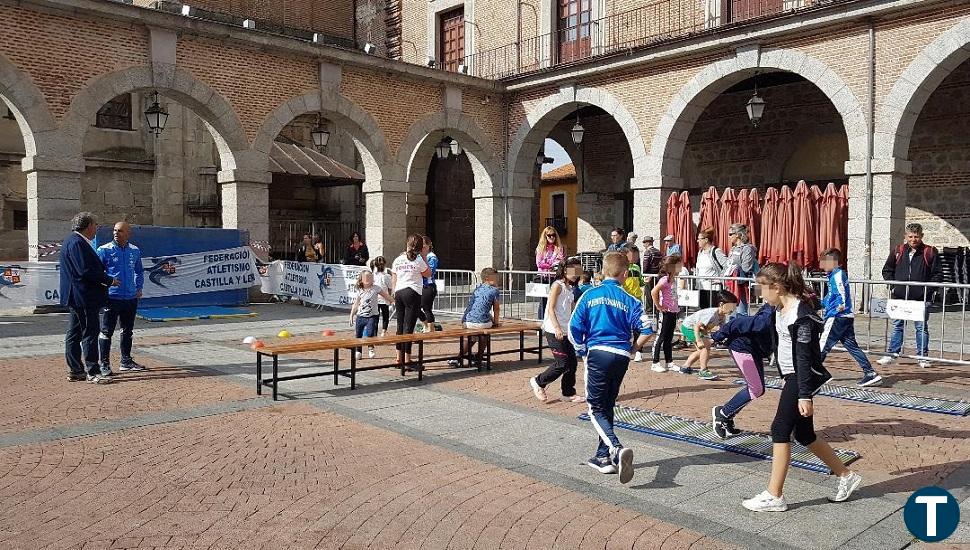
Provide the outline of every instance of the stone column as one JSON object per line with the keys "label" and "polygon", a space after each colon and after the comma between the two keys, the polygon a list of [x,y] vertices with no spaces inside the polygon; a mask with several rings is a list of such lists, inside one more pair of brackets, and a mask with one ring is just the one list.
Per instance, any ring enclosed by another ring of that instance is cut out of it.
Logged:
{"label": "stone column", "polygon": [[605,249],[609,243],[609,235],[615,226],[615,214],[614,193],[603,194],[597,193],[583,193],[578,195],[576,199],[577,211],[577,245],[577,250],[569,253],[593,251],[599,251]]}
{"label": "stone column", "polygon": [[83,160],[79,159],[57,160],[33,156],[24,158],[22,165],[27,177],[28,240],[28,256],[30,261],[57,261],[57,254],[40,257],[38,244],[60,243],[72,229],[71,222],[73,218],[81,209],[81,177],[83,173]]}
{"label": "stone column", "polygon": [[[224,170],[218,173],[218,181],[221,185],[222,203],[222,227],[249,231],[249,241],[269,241],[269,185],[273,179],[269,171]],[[255,249],[256,254],[263,259],[267,259],[268,253]]]}
{"label": "stone column", "polygon": [[631,188],[634,194],[634,229],[641,238],[648,235],[656,238],[655,246],[660,246],[660,241],[669,232],[666,226],[666,214],[667,202],[671,193],[675,191],[682,191],[683,181],[678,178],[665,177],[663,182],[652,182],[635,179],[631,179]]}
{"label": "stone column", "polygon": [[[898,159],[874,159],[872,167],[873,179],[871,218],[867,218],[865,164],[861,161],[846,162],[846,172],[849,180],[848,251],[845,251],[850,278],[861,279],[866,275],[865,262],[867,247],[871,252],[869,279],[880,280],[882,267],[891,250],[902,241],[904,234],[906,210],[906,177],[911,171],[911,162]],[[866,244],[866,223],[872,223],[871,242]]]}
{"label": "stone column", "polygon": [[427,211],[428,197],[426,194],[408,193],[406,199],[406,230],[407,234],[419,233],[420,234],[425,234],[428,228],[427,219]]}
{"label": "stone column", "polygon": [[407,234],[407,182],[384,180],[372,181],[368,180],[363,185],[366,219],[366,242],[372,257],[383,255],[389,263],[405,249]]}
{"label": "stone column", "polygon": [[531,189],[516,190],[509,196],[503,198],[498,190],[491,188],[473,190],[473,197],[475,201],[475,232],[476,248],[475,268],[479,271],[485,267],[493,267],[500,270],[505,269],[528,271],[535,269],[533,252],[535,247],[537,229],[533,219],[532,209],[535,192]]}

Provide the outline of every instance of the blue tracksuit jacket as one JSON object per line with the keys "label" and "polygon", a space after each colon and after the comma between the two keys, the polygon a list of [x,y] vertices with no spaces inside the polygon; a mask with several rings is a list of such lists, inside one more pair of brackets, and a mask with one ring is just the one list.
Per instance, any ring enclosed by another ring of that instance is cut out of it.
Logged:
{"label": "blue tracksuit jacket", "polygon": [[[846,272],[837,266],[829,275],[828,280],[828,292],[824,298],[823,302],[824,310],[824,319],[836,317],[854,317],[852,310],[852,304],[849,281]],[[839,312],[839,306],[844,306],[843,310]]]}
{"label": "blue tracksuit jacket", "polygon": [[130,242],[123,248],[119,246],[117,242],[113,241],[99,247],[97,252],[102,261],[109,276],[119,279],[121,283],[118,287],[109,287],[109,298],[117,300],[131,300],[136,298],[137,292],[143,288],[144,275],[140,249]]}
{"label": "blue tracksuit jacket", "polygon": [[600,350],[629,357],[632,348],[631,339],[633,331],[642,331],[642,306],[640,301],[627,294],[615,279],[607,279],[602,284],[583,293],[575,307],[569,323],[568,334],[569,339],[580,356],[585,356],[589,350]]}

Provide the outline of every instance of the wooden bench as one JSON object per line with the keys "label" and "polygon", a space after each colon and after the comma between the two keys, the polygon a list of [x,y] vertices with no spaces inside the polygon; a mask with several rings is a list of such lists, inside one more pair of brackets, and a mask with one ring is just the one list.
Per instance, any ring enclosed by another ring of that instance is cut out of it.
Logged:
{"label": "wooden bench", "polygon": [[[491,329],[469,329],[458,326],[445,325],[442,330],[433,332],[360,338],[346,337],[328,337],[294,341],[276,341],[256,350],[256,394],[261,395],[263,386],[271,386],[273,399],[277,401],[279,382],[332,375],[336,386],[340,376],[350,377],[351,389],[356,388],[356,374],[360,372],[394,367],[400,369],[401,376],[405,376],[409,366],[396,363],[358,367],[354,348],[372,346],[386,346],[408,343],[417,345],[417,360],[412,362],[418,375],[418,380],[422,380],[423,368],[427,364],[456,359],[462,366],[466,358],[464,352],[466,338],[485,337],[485,344],[482,352],[483,364],[478,365],[478,370],[491,370],[491,360],[493,356],[518,353],[521,362],[527,353],[536,354],[540,364],[542,360],[543,341],[540,325],[534,322],[509,321]],[[279,356],[314,352],[333,351],[333,368],[324,372],[314,372],[279,376]],[[424,358],[424,343],[455,339],[459,342],[458,355],[430,360]],[[492,348],[492,337],[519,333],[519,345],[517,349],[494,352]],[[272,358],[272,378],[262,380],[263,357]],[[350,369],[340,369],[340,350],[349,350]],[[538,341],[536,347],[525,347],[525,336],[526,332],[536,332]]]}

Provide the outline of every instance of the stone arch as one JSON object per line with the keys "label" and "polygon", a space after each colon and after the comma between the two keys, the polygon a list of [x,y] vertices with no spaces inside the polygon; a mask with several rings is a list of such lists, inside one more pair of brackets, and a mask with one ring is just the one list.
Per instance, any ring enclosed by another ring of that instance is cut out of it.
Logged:
{"label": "stone arch", "polygon": [[693,78],[675,95],[657,127],[648,156],[648,170],[645,175],[647,186],[662,187],[665,180],[680,178],[681,165],[688,138],[696,122],[713,100],[730,87],[750,77],[759,69],[774,69],[798,74],[817,86],[832,103],[840,115],[848,139],[850,160],[865,160],[867,141],[865,111],[850,89],[838,74],[823,62],[796,50],[774,49],[763,51],[756,47],[739,48],[735,56],[708,65]]}
{"label": "stone arch", "polygon": [[448,112],[438,112],[425,116],[411,125],[398,152],[397,162],[405,171],[406,180],[409,184],[409,193],[423,193],[430,161],[435,153],[435,141],[446,134],[459,141],[461,148],[466,152],[474,173],[476,190],[492,188],[500,175],[500,164],[487,135],[471,118],[461,112],[448,110]]}
{"label": "stone arch", "polygon": [[38,89],[29,76],[14,65],[4,56],[0,54],[0,99],[15,115],[25,143],[25,151],[27,156],[37,155],[36,134],[56,130],[56,123],[50,111],[43,93]]}
{"label": "stone arch", "polygon": [[223,170],[237,170],[237,152],[248,150],[249,143],[240,119],[228,101],[207,85],[183,69],[169,66],[167,71],[154,70],[150,67],[143,66],[130,68],[102,75],[93,80],[79,93],[73,99],[61,126],[68,152],[75,158],[81,158],[84,138],[98,110],[108,101],[121,94],[149,90],[155,90],[189,108],[204,121],[212,134],[220,155]]}
{"label": "stone arch", "polygon": [[526,113],[526,119],[519,127],[510,144],[509,151],[510,180],[514,189],[518,190],[527,187],[534,174],[536,156],[543,146],[544,140],[564,116],[582,106],[590,105],[598,107],[610,114],[623,131],[633,160],[633,179],[641,178],[647,171],[647,155],[637,121],[622,102],[606,90],[595,88],[575,88],[570,86],[561,88],[557,94],[547,97]]}
{"label": "stone arch", "polygon": [[265,155],[267,159],[273,142],[285,126],[303,114],[319,112],[336,123],[348,128],[364,165],[366,178],[365,189],[378,190],[382,180],[396,175],[389,173],[393,169],[386,164],[389,158],[386,140],[380,127],[373,117],[349,99],[337,93],[329,93],[316,90],[305,94],[292,98],[280,106],[268,115],[260,126],[253,144],[253,149]]}
{"label": "stone arch", "polygon": [[891,158],[908,159],[910,142],[919,115],[930,96],[950,73],[970,58],[970,19],[964,19],[932,42],[918,54],[896,81],[883,103],[881,113],[876,124],[875,148],[874,157],[879,158]]}

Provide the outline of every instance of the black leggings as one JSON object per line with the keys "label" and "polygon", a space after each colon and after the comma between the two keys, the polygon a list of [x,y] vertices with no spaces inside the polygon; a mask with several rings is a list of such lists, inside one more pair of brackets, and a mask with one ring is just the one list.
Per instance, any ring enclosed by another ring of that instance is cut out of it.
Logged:
{"label": "black leggings", "polygon": [[576,395],[575,385],[576,381],[576,373],[578,362],[576,352],[570,341],[565,337],[561,340],[557,339],[554,333],[544,332],[546,339],[553,356],[554,363],[536,377],[537,384],[543,388],[561,376],[561,387],[563,397],[570,397]]}
{"label": "black leggings", "polygon": [[[397,330],[396,334],[413,334],[420,310],[421,304],[421,295],[409,287],[396,291],[394,296],[397,315]],[[412,343],[396,344],[396,349],[402,350],[407,354],[411,353]]]}
{"label": "black leggings", "polygon": [[677,321],[677,313],[663,311],[661,314],[659,334],[655,340],[653,346],[653,362],[658,364],[661,350],[663,350],[666,363],[672,363],[672,343]]}
{"label": "black leggings", "polygon": [[776,414],[771,426],[771,434],[773,443],[790,443],[793,431],[795,440],[804,446],[814,443],[817,438],[814,429],[813,416],[805,417],[800,414],[798,408],[798,383],[796,373],[784,376],[784,383]]}
{"label": "black leggings", "polygon": [[387,330],[389,323],[390,312],[390,308],[388,304],[379,304],[378,307],[382,325],[382,330],[385,331]]}
{"label": "black leggings", "polygon": [[433,311],[434,300],[436,299],[437,293],[437,288],[434,284],[430,286],[424,286],[420,301],[420,310],[417,317],[423,322],[434,323],[435,319]]}

